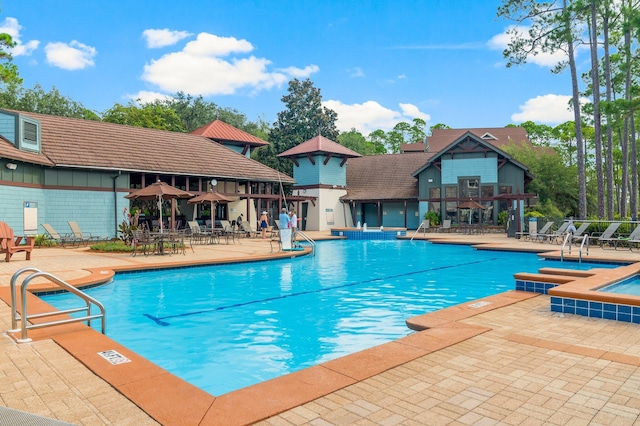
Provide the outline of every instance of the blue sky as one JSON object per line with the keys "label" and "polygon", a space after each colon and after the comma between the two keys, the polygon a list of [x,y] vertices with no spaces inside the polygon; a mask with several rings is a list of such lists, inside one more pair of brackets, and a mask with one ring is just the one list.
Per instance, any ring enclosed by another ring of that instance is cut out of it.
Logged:
{"label": "blue sky", "polygon": [[[558,60],[539,54],[527,65],[507,69],[502,54],[508,22],[495,18],[500,1],[447,0],[277,1],[199,1],[1,0],[0,31],[10,33],[19,44],[12,54],[28,89],[38,83],[47,91],[55,87],[63,94],[98,112],[139,98],[145,101],[182,91],[239,111],[252,121],[261,118],[272,124],[284,106],[281,99],[291,78],[310,78],[321,91],[324,104],[338,112],[338,128],[344,131],[355,128],[366,135],[376,129],[389,130],[396,122],[422,118],[430,125],[443,122],[451,127],[499,127],[528,120],[553,126],[573,118],[566,105],[570,94],[569,74],[553,75],[549,67]],[[588,62],[588,55],[577,56],[579,65]]]}

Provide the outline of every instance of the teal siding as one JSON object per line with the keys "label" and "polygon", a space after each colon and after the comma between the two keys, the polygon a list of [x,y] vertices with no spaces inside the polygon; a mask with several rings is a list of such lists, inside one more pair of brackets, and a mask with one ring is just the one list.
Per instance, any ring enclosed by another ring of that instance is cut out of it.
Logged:
{"label": "teal siding", "polygon": [[[113,192],[105,191],[52,190],[4,186],[0,186],[0,199],[5,200],[0,205],[0,217],[12,227],[16,234],[23,234],[23,208],[24,202],[36,202],[38,206],[38,216],[39,234],[46,234],[41,223],[49,223],[62,235],[70,232],[67,221],[74,220],[78,222],[83,231],[96,235],[110,238],[116,236],[116,223]],[[118,192],[116,196],[118,208],[118,223],[124,219],[122,212],[125,207],[129,208],[129,200],[125,199],[126,192]]]}
{"label": "teal siding", "polygon": [[404,215],[404,203],[384,203],[382,207],[382,222],[383,226],[390,227],[404,227],[405,216]]}
{"label": "teal siding", "polygon": [[327,156],[321,155],[317,155],[313,157],[315,165],[310,162],[308,158],[297,158],[299,166],[294,166],[294,178],[296,181],[296,185],[319,185],[317,184],[344,186],[346,185],[346,165],[340,166],[342,158],[331,158],[325,166],[324,162]]}
{"label": "teal siding", "polygon": [[0,134],[15,145],[16,145],[16,118],[15,116],[3,113],[0,113]]}
{"label": "teal siding", "polygon": [[493,183],[498,182],[498,178],[497,157],[488,158],[450,159],[442,159],[442,184],[458,184],[458,176],[480,176],[480,183]]}

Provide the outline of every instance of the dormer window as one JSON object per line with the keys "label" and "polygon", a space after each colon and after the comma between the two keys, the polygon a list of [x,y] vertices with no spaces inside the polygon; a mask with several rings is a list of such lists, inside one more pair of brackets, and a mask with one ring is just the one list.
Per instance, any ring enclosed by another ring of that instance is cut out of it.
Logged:
{"label": "dormer window", "polygon": [[30,151],[39,152],[41,147],[40,132],[40,121],[20,116],[19,121],[18,145],[19,149]]}
{"label": "dormer window", "polygon": [[485,140],[490,139],[494,140],[498,140],[498,138],[491,134],[492,133],[486,132],[481,138]]}

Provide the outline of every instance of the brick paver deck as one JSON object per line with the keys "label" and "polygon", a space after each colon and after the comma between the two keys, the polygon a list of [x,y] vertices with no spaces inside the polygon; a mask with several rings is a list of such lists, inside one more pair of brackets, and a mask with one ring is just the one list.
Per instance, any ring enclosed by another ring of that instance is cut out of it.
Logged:
{"label": "brick paver deck", "polygon": [[[459,342],[401,364],[262,421],[263,425],[431,424],[532,424],[635,424],[640,420],[640,329],[638,325],[550,312],[548,296],[538,296],[454,322],[461,331],[473,328],[480,331]],[[5,334],[0,340],[0,405],[82,425],[109,424],[157,424],[154,419],[49,338],[20,345]],[[0,286],[7,286],[12,273],[22,267],[33,266],[72,280],[86,277],[89,272],[79,268],[142,267],[162,263],[193,262],[214,259],[237,260],[270,255],[269,243],[261,240],[242,240],[238,245],[198,246],[186,255],[138,257],[94,254],[81,249],[36,249],[29,263],[18,253],[9,264],[0,262]],[[438,237],[469,240],[538,250],[559,248],[548,244],[519,242],[499,235],[467,236],[455,235]],[[640,261],[640,254],[627,251],[602,251],[592,248],[589,257],[621,258]],[[3,333],[10,328],[10,308],[0,300],[0,323]],[[261,400],[249,400],[237,404],[238,413],[260,404]],[[215,419],[204,418],[201,424],[216,424]],[[163,388],[153,391],[161,399]]]}

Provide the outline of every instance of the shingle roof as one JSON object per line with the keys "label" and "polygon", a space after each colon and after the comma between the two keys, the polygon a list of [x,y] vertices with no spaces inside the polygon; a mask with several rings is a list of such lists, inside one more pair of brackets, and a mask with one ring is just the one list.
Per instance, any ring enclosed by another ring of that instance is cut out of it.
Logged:
{"label": "shingle roof", "polygon": [[263,181],[279,181],[293,183],[293,179],[202,136],[122,125],[103,122],[14,111],[8,111],[39,120],[41,125],[42,156],[25,158],[26,153],[17,149],[8,143],[0,143],[0,153],[3,157],[40,164],[47,164],[42,161],[35,161],[46,157],[51,164],[56,166],[129,171],[138,172],[206,176],[231,179]]}
{"label": "shingle roof", "polygon": [[391,154],[367,156],[349,159],[347,170],[347,194],[340,198],[344,200],[397,200],[412,199],[417,200],[418,194],[418,180],[412,176],[413,172],[425,164],[433,155],[432,153],[412,153],[408,154]]}
{"label": "shingle roof", "polygon": [[201,127],[191,132],[191,134],[202,136],[220,142],[237,142],[249,144],[255,146],[261,146],[268,145],[268,142],[248,133],[234,127],[218,119],[217,119],[212,122]]}
{"label": "shingle roof", "polygon": [[[468,132],[472,133],[491,145],[501,149],[506,145],[524,143],[530,145],[527,133],[525,129],[521,127],[505,127],[501,128],[479,128],[457,129],[433,129],[431,136],[426,139],[429,147],[429,152],[438,152],[445,148],[452,142]],[[491,138],[490,135],[497,139]],[[489,137],[483,138],[485,135]]]}
{"label": "shingle roof", "polygon": [[304,156],[308,154],[327,153],[339,155],[339,156],[353,158],[362,156],[360,154],[345,147],[322,136],[318,135],[290,149],[279,154],[278,157],[289,157]]}
{"label": "shingle roof", "polygon": [[[437,153],[446,147],[452,142],[467,132],[471,132],[486,142],[498,148],[514,143],[523,143],[530,145],[526,129],[519,127],[505,127],[503,128],[480,128],[458,129],[432,129],[432,135],[427,138],[429,152]],[[402,144],[400,149],[402,153],[411,152],[420,152],[425,151],[425,145],[422,141],[417,143]]]}

